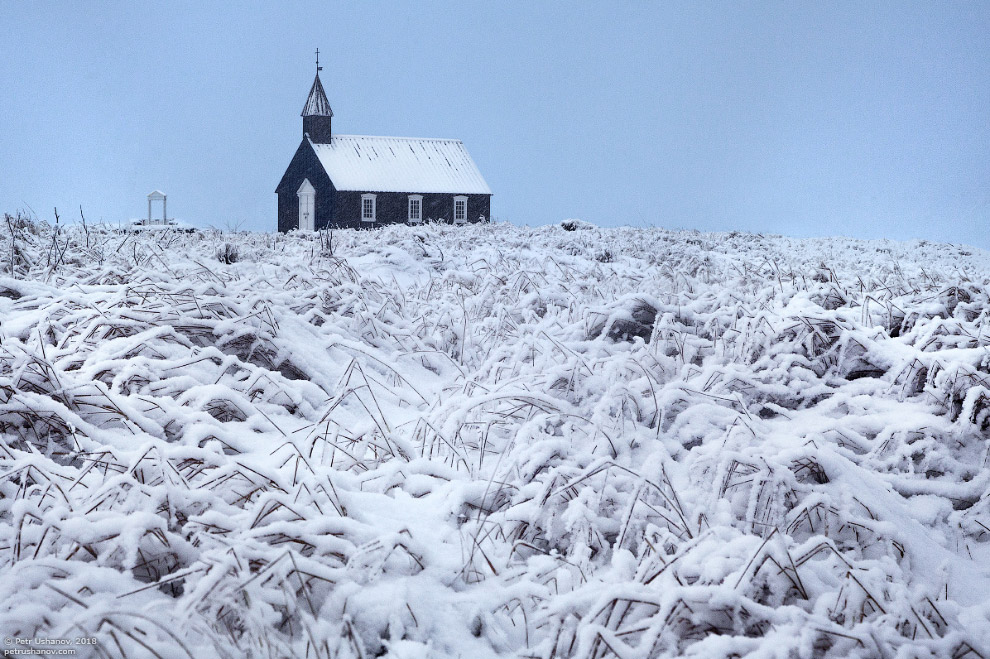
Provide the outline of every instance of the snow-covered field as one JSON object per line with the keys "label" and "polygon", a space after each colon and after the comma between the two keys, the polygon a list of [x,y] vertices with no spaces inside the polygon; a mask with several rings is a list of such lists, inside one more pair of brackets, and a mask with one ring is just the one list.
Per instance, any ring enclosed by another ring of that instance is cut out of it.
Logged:
{"label": "snow-covered field", "polygon": [[0,227],[0,593],[0,632],[5,638],[96,639],[76,655],[110,657],[729,657],[988,657],[990,646],[990,298],[990,253],[947,245],[586,227],[390,227],[379,231],[280,236],[228,233],[125,235],[90,227],[88,232],[21,223]]}

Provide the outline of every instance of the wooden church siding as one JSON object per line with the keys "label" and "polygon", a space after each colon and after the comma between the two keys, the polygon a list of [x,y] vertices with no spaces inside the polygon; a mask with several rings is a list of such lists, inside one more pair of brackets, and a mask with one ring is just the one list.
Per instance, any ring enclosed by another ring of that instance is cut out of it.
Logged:
{"label": "wooden church siding", "polygon": [[374,222],[366,222],[361,219],[361,208],[363,192],[353,191],[343,191],[338,193],[338,203],[335,210],[334,226],[350,228],[372,228],[390,223],[407,222],[407,195],[402,193],[392,193],[370,192],[375,195],[376,203],[376,218]]}
{"label": "wooden church siding", "polygon": [[[361,197],[361,193],[349,191],[341,191],[337,193],[336,202],[334,209],[333,228],[364,228],[373,226],[379,223],[362,222],[360,219]],[[376,211],[381,212],[381,206],[379,205]],[[380,205],[382,199],[375,199]]]}
{"label": "wooden church siding", "polygon": [[299,202],[297,193],[304,180],[308,179],[316,190],[314,229],[324,228],[331,220],[334,214],[334,203],[337,193],[331,181],[308,141],[304,140],[297,150],[276,190],[278,201],[278,232],[286,232],[299,227]]}
{"label": "wooden church siding", "polygon": [[304,134],[308,134],[314,142],[321,143],[330,141],[331,137],[331,118],[323,116],[307,116],[303,118],[304,126]]}
{"label": "wooden church siding", "polygon": [[[453,223],[454,195],[443,193],[421,193],[370,192],[376,196],[376,219],[373,223],[361,220],[361,203],[363,192],[337,191],[333,223],[335,227],[348,228],[368,228],[395,223],[408,223],[408,197],[412,194],[419,194],[422,198],[422,210],[421,217],[423,222],[442,219],[449,223]],[[467,220],[472,223],[479,222],[479,216],[484,216],[486,222],[490,220],[490,196],[485,194],[467,195]]]}
{"label": "wooden church siding", "polygon": [[[454,223],[454,197],[460,195],[435,193],[423,195],[422,210],[422,217],[424,221],[434,220],[435,221],[444,220],[448,223]],[[462,195],[467,197],[467,221],[473,223],[479,221],[479,216],[484,216],[486,222],[490,220],[490,196],[479,194]]]}
{"label": "wooden church siding", "polygon": [[[454,197],[459,195],[437,194],[424,195],[423,204],[423,220],[431,219],[436,220],[443,219],[450,223],[454,222]],[[467,213],[466,218],[469,223],[479,222],[479,216],[483,216],[486,222],[490,220],[490,195],[474,194],[462,195],[467,197]]]}

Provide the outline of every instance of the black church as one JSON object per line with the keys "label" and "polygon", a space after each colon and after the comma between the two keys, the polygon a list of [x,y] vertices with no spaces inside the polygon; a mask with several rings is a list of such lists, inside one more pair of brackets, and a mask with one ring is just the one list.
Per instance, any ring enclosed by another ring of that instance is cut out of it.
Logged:
{"label": "black church", "polygon": [[317,60],[317,74],[303,110],[303,139],[276,189],[278,200],[278,230],[283,233],[294,229],[315,230],[326,228],[366,228],[401,222],[413,224],[434,221],[459,224],[489,221],[491,190],[460,140],[346,135],[334,135],[331,129],[333,113],[319,77],[320,66]]}

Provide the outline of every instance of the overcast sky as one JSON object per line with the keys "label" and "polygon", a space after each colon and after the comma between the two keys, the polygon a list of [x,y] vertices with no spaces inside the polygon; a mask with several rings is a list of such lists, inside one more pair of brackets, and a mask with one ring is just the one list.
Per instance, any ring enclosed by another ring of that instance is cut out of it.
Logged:
{"label": "overcast sky", "polygon": [[74,219],[81,203],[88,219],[115,222],[146,214],[145,194],[158,187],[168,194],[170,214],[195,225],[275,230],[275,187],[301,139],[301,111],[315,72],[313,53],[319,46],[335,133],[461,138],[494,191],[492,218],[533,226],[575,217],[600,224],[772,232],[786,234],[930,239],[990,246],[990,2],[753,2],[374,2],[0,2],[0,213],[28,207],[49,221],[54,208]]}

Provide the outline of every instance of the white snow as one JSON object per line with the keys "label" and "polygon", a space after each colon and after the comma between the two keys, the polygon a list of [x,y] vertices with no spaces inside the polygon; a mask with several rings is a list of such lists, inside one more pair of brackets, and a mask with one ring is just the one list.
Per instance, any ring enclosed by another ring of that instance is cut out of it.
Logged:
{"label": "white snow", "polygon": [[310,143],[336,189],[345,191],[466,194],[492,194],[490,189],[461,141],[450,139],[333,135],[329,144]]}
{"label": "white snow", "polygon": [[[573,219],[560,226],[399,226],[329,234],[121,233],[102,227],[58,229],[17,220],[0,245],[0,637],[95,638],[100,649],[79,656],[134,657],[817,657],[987,657],[990,646],[990,337],[990,253],[952,245],[594,227]],[[236,249],[237,261],[221,264],[216,254],[224,244]]]}

